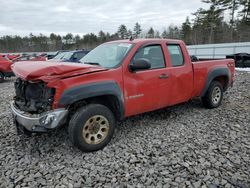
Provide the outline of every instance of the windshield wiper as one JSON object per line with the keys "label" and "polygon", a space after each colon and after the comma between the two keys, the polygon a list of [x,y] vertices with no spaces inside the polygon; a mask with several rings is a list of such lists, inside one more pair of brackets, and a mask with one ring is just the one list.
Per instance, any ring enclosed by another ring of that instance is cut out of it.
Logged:
{"label": "windshield wiper", "polygon": [[100,66],[100,64],[96,62],[84,62],[84,64],[96,65]]}

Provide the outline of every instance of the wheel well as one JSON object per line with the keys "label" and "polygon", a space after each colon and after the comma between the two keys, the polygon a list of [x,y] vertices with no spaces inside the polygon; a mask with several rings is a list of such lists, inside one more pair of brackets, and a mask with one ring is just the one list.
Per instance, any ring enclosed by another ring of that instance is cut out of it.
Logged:
{"label": "wheel well", "polygon": [[219,76],[215,78],[214,77],[213,81],[217,81],[220,82],[223,87],[223,90],[226,91],[226,88],[227,90],[229,80],[227,76]]}
{"label": "wheel well", "polygon": [[88,98],[80,101],[78,101],[74,103],[69,106],[69,110],[72,114],[73,113],[79,108],[85,105],[90,104],[101,104],[109,108],[113,113],[116,119],[118,120],[122,119],[121,108],[119,104],[119,102],[116,96],[112,95],[102,95],[104,96],[100,96]]}

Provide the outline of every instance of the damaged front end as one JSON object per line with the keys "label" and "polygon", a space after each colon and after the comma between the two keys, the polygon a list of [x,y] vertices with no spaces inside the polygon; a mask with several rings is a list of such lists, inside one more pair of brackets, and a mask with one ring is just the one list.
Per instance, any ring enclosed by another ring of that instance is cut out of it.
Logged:
{"label": "damaged front end", "polygon": [[55,92],[55,88],[48,88],[44,82],[37,82],[33,83],[28,81],[25,81],[19,78],[15,81],[15,87],[16,95],[14,98],[15,104],[20,110],[31,113],[32,114],[36,113],[40,113],[51,110],[52,108],[53,100]]}
{"label": "damaged front end", "polygon": [[24,129],[25,131],[34,132],[46,132],[51,129],[53,129],[65,123],[68,112],[68,109],[59,109],[53,110],[52,106],[54,101],[55,89],[47,87],[46,83],[41,81],[37,82],[33,82],[27,81],[18,78],[15,82],[15,89],[16,95],[13,102],[11,103],[11,107],[15,122],[18,130]]}

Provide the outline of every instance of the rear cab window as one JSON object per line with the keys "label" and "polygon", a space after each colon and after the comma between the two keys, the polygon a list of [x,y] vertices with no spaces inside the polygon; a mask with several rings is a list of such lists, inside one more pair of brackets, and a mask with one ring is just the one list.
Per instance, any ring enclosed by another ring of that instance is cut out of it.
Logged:
{"label": "rear cab window", "polygon": [[168,44],[167,46],[170,56],[171,62],[173,67],[183,66],[185,62],[184,63],[184,59],[182,51],[180,45],[176,44]]}

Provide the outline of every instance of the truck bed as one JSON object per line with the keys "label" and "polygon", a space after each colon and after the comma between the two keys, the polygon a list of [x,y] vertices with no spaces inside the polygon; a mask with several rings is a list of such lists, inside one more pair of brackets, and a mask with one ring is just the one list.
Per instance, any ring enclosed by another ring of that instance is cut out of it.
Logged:
{"label": "truck bed", "polygon": [[194,78],[194,96],[200,96],[202,95],[202,91],[204,88],[208,79],[209,73],[210,72],[214,69],[220,68],[230,70],[227,72],[229,72],[231,80],[234,80],[234,77],[232,77],[234,74],[235,69],[234,66],[234,60],[230,59],[222,59],[220,60],[204,60],[200,61],[192,62]]}

